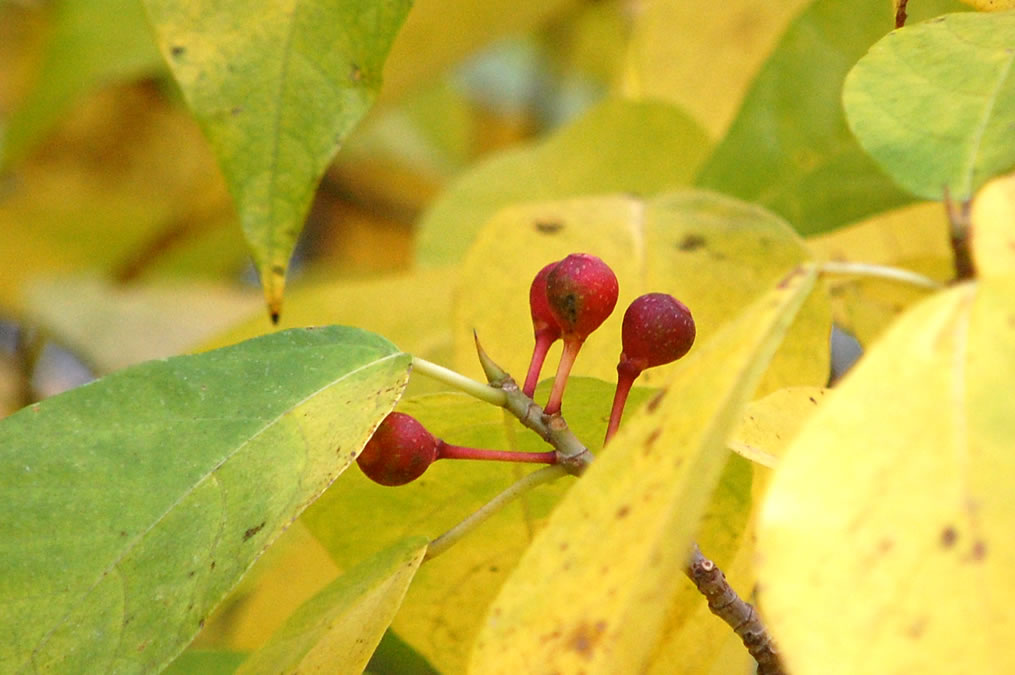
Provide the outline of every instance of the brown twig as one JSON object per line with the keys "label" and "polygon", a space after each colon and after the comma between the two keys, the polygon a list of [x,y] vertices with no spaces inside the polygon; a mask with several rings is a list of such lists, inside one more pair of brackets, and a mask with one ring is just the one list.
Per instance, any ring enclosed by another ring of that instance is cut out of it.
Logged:
{"label": "brown twig", "polygon": [[724,575],[714,562],[704,557],[698,545],[694,543],[684,571],[708,601],[709,609],[731,627],[740,638],[750,654],[758,663],[757,675],[782,675],[786,672],[781,663],[774,643],[761,621],[760,617],[754,607],[740,598],[736,592],[727,582]]}
{"label": "brown twig", "polygon": [[897,29],[902,27],[905,25],[907,18],[906,8],[909,0],[897,0],[898,3],[896,7],[895,22],[895,28]]}
{"label": "brown twig", "polygon": [[971,206],[971,200],[956,202],[951,199],[949,190],[946,185],[943,190],[944,198],[944,203],[950,224],[949,236],[954,258],[955,272],[955,283],[974,278],[976,274],[975,267],[971,253],[971,224],[970,220]]}

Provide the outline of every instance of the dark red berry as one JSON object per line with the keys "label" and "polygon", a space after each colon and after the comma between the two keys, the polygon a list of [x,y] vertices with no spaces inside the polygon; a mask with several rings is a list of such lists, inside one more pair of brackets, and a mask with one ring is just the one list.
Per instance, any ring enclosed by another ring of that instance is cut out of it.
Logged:
{"label": "dark red berry", "polygon": [[672,362],[684,356],[692,346],[696,333],[695,324],[689,309],[673,296],[663,293],[649,293],[636,298],[625,312],[622,327],[622,347],[621,363],[626,360],[639,371]]}
{"label": "dark red berry", "polygon": [[547,277],[547,299],[551,313],[561,328],[564,339],[572,338],[583,340],[609,317],[616,304],[619,290],[617,278],[609,266],[597,257],[587,254],[578,253],[569,255],[550,270]]}
{"label": "dark red berry", "polygon": [[537,273],[530,287],[530,309],[535,336],[538,340],[543,333],[553,340],[558,339],[561,335],[561,330],[550,308],[547,298],[547,278],[551,270],[557,265],[559,261],[546,265]]}
{"label": "dark red berry", "polygon": [[414,418],[404,413],[392,412],[381,423],[358,457],[357,462],[364,473],[375,482],[388,486],[404,485],[416,479],[424,473],[431,463],[438,458],[440,441],[429,432]]}

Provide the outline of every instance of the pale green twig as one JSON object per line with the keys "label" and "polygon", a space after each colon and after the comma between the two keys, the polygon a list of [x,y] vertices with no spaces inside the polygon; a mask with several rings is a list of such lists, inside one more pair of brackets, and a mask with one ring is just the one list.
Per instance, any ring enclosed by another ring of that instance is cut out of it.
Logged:
{"label": "pale green twig", "polygon": [[944,287],[942,283],[912,271],[896,267],[865,263],[828,261],[820,264],[819,268],[822,273],[870,277],[905,283],[929,289],[939,289]]}
{"label": "pale green twig", "polygon": [[506,400],[506,395],[501,389],[479,382],[461,374],[417,356],[412,356],[412,363],[413,370],[456,388],[476,398],[500,407],[504,407]]}

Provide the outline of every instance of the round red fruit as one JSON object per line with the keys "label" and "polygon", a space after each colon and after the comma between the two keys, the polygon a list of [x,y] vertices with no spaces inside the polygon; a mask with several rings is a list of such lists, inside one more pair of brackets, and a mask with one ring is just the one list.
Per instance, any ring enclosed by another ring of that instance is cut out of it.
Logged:
{"label": "round red fruit", "polygon": [[358,457],[357,462],[364,473],[377,483],[388,486],[404,485],[418,478],[438,457],[440,441],[429,432],[414,418],[404,413],[392,412],[381,423]]}

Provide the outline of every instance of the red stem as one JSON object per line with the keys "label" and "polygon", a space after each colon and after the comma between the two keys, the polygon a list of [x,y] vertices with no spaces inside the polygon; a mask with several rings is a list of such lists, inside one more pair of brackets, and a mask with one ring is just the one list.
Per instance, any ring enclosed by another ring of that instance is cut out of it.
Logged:
{"label": "red stem", "polygon": [[618,430],[629,393],[635,380],[640,374],[641,370],[636,370],[632,368],[625,368],[625,363],[623,360],[618,366],[618,379],[609,422],[604,442],[607,443]]}
{"label": "red stem", "polygon": [[546,355],[550,347],[559,337],[559,332],[555,331],[539,331],[535,337],[535,344],[527,375],[522,390],[525,395],[531,398],[535,390],[542,368]]}
{"label": "red stem", "polygon": [[562,352],[555,378],[548,402],[544,408],[544,413],[549,415],[556,414],[560,412],[562,398],[569,374],[579,351],[583,343],[582,339],[565,338]]}
{"label": "red stem", "polygon": [[551,451],[538,453],[505,451],[482,449],[453,445],[442,442],[439,445],[437,459],[460,459],[483,460],[517,462],[552,464],[557,464],[557,452]]}

